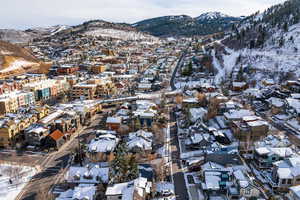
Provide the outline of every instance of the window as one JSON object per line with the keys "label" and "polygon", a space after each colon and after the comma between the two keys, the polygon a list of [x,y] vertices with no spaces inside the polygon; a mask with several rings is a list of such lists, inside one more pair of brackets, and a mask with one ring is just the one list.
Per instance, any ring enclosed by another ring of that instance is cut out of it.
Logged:
{"label": "window", "polygon": [[251,190],[250,189],[246,189],[244,193],[246,195],[251,195]]}
{"label": "window", "polygon": [[286,179],[282,179],[281,183],[284,184],[286,184]]}
{"label": "window", "polygon": [[288,179],[287,182],[287,184],[292,184],[292,179]]}
{"label": "window", "polygon": [[272,161],[276,160],[276,157],[272,157]]}

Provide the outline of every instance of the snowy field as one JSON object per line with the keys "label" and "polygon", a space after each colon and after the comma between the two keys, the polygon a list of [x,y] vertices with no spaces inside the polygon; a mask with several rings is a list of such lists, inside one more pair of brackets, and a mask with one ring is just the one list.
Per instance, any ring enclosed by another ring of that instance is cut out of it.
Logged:
{"label": "snowy field", "polygon": [[0,200],[14,200],[21,191],[30,180],[32,176],[36,174],[37,170],[31,167],[5,164],[0,164]]}

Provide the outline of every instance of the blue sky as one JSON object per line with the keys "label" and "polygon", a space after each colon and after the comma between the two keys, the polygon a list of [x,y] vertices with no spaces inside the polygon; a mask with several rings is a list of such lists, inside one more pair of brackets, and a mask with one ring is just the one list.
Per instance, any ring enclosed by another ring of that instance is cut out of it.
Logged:
{"label": "blue sky", "polygon": [[219,11],[234,16],[248,15],[260,10],[262,11],[271,6],[285,1],[283,0],[3,0],[0,9],[0,28],[14,28],[23,29],[33,27],[42,27],[60,24],[73,25],[92,19],[101,19],[109,21],[133,23],[144,19],[161,16],[186,14],[195,17],[205,12],[214,11]]}

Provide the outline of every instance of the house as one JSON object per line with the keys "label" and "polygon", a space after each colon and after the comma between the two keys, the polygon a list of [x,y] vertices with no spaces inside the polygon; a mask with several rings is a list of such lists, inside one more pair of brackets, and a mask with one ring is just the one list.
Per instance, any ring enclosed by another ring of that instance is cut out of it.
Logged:
{"label": "house", "polygon": [[136,200],[134,199],[141,200],[145,200],[150,197],[149,196],[151,192],[152,186],[152,182],[150,182],[145,178],[140,177],[130,182],[122,183],[115,184],[107,187],[106,193],[105,193],[107,200],[126,200],[131,199]]}
{"label": "house", "polygon": [[67,191],[60,193],[58,197],[54,200],[96,200],[96,196],[97,190],[96,186],[83,184],[78,186],[77,186],[73,189],[68,189]]}
{"label": "house", "polygon": [[97,187],[95,186],[90,185],[88,186],[82,185],[84,186],[81,186],[75,187],[72,198],[74,200],[94,200],[96,199],[96,195]]}
{"label": "house", "polygon": [[45,142],[45,146],[49,148],[53,148],[58,149],[65,143],[66,139],[64,135],[61,131],[57,130],[55,130],[55,131],[51,133],[51,134],[46,137]]}
{"label": "house", "polygon": [[291,148],[285,147],[279,147],[275,148],[267,147],[259,147],[254,150],[254,160],[257,167],[262,169],[263,168],[268,168],[272,167],[273,163],[280,160],[287,158],[293,155],[293,152]]}
{"label": "house", "polygon": [[131,152],[137,153],[141,153],[148,154],[152,152],[152,145],[153,135],[151,132],[147,132],[142,130],[139,130],[139,131],[131,133],[129,133],[127,144],[128,147]]}
{"label": "house", "polygon": [[119,141],[119,140],[115,135],[109,134],[106,134],[98,136],[92,140],[88,146],[88,148],[87,157],[93,162],[105,162],[110,160],[113,156],[113,152],[115,149]]}
{"label": "house", "polygon": [[300,115],[300,101],[299,99],[287,98],[286,100],[285,98],[287,108],[287,112],[291,114],[295,114],[293,115],[298,116]]}
{"label": "house", "polygon": [[233,82],[232,85],[232,90],[238,92],[245,90],[248,88],[248,84],[245,82]]}
{"label": "house", "polygon": [[97,184],[102,183],[107,184],[109,180],[109,168],[107,167],[101,167],[100,165],[96,164],[90,164],[84,167],[71,166],[65,175],[65,179],[68,183],[87,184]]}
{"label": "house", "polygon": [[139,83],[138,86],[138,91],[145,92],[150,91],[152,88],[152,84],[150,83]]}
{"label": "house", "polygon": [[187,148],[194,149],[204,149],[211,146],[212,142],[211,136],[209,134],[201,133],[193,133],[195,134],[190,134],[188,138],[185,140],[185,144]]}
{"label": "house", "polygon": [[280,99],[281,98],[272,97],[267,100],[267,101],[269,104],[271,108],[271,111],[273,115],[279,114],[279,113],[284,111],[284,108],[285,104],[284,100]]}
{"label": "house", "polygon": [[106,125],[109,130],[113,130],[117,131],[120,127],[122,122],[122,118],[120,117],[108,117],[106,121]]}
{"label": "house", "polygon": [[104,65],[94,65],[91,67],[91,71],[96,74],[99,74],[105,71],[106,70],[106,66]]}
{"label": "house", "polygon": [[204,121],[207,120],[207,116],[208,112],[205,108],[201,107],[199,108],[190,108],[189,111],[189,120],[193,123],[194,123],[198,120]]}
{"label": "house", "polygon": [[72,110],[65,110],[63,114],[57,119],[55,121],[55,127],[61,131],[62,133],[70,135],[76,131],[81,125],[80,121],[80,117],[79,113],[76,112]]}
{"label": "house", "polygon": [[263,80],[262,83],[266,86],[271,86],[275,84],[275,83],[273,79],[265,79],[267,80]]}
{"label": "house", "polygon": [[[199,107],[199,100],[196,98],[185,98],[180,101],[182,101],[182,105],[184,108],[188,108]],[[182,98],[181,96],[180,98]]]}
{"label": "house", "polygon": [[[233,182],[236,184],[233,184],[237,187],[230,187],[228,191],[228,195],[230,199],[236,199],[236,198],[233,197],[238,197],[237,199],[243,197],[247,198],[254,197],[258,198],[260,196],[260,192],[258,188],[250,181],[248,177],[250,175],[246,176],[246,174],[241,170],[237,170],[233,172]],[[235,191],[234,188],[237,190],[239,195],[238,196],[232,195],[235,194],[231,191]]]}
{"label": "house", "polygon": [[88,100],[95,99],[97,98],[96,93],[97,88],[97,84],[79,83],[75,85],[73,85],[71,93],[71,97],[74,99]]}
{"label": "house", "polygon": [[271,175],[270,182],[273,189],[278,191],[287,192],[289,187],[293,186],[298,185],[300,184],[300,157],[298,156],[294,156],[284,160],[278,161],[273,164],[273,169]]}
{"label": "house", "polygon": [[79,70],[79,67],[75,66],[65,65],[60,66],[57,70],[57,72],[60,74],[71,74]]}
{"label": "house", "polygon": [[267,134],[269,130],[269,126],[268,122],[267,122],[261,118],[254,115],[250,115],[252,116],[248,116],[242,117],[240,121],[232,121],[231,126],[231,128],[236,138],[240,140],[239,145],[240,151],[249,151],[253,143],[265,137]]}
{"label": "house", "polygon": [[39,124],[32,124],[32,125],[25,129],[24,133],[25,137],[25,140],[27,144],[34,146],[43,146],[45,141],[46,135],[47,137],[49,133],[49,129],[48,128],[43,126]]}
{"label": "house", "polygon": [[253,116],[254,114],[254,112],[249,110],[243,109],[230,109],[229,111],[224,113],[224,116],[225,118],[229,123],[233,121],[238,121],[242,120],[243,117],[248,116]]}
{"label": "house", "polygon": [[19,132],[17,124],[16,125],[15,121],[7,119],[1,119],[0,122],[0,147],[8,147],[14,144],[15,139],[17,135]]}

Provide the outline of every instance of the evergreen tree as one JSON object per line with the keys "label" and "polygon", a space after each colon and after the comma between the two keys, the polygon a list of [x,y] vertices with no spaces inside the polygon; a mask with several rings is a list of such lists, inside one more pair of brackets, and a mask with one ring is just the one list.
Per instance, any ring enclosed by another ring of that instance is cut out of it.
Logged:
{"label": "evergreen tree", "polygon": [[285,42],[284,38],[282,37],[284,36],[282,36],[279,41],[279,45],[280,47],[284,46]]}
{"label": "evergreen tree", "polygon": [[239,81],[243,81],[244,77],[243,79],[243,72],[244,74],[243,69],[242,65],[241,65],[237,75],[237,80]]}
{"label": "evergreen tree", "polygon": [[288,28],[288,23],[286,21],[283,26],[283,30],[286,32],[287,32],[289,27]]}
{"label": "evergreen tree", "polygon": [[125,143],[120,143],[117,147],[116,151],[115,152],[115,157],[113,161],[111,163],[110,177],[110,182],[111,184],[118,183],[127,182],[136,179],[138,176],[138,166],[134,156],[128,154],[128,150]]}

